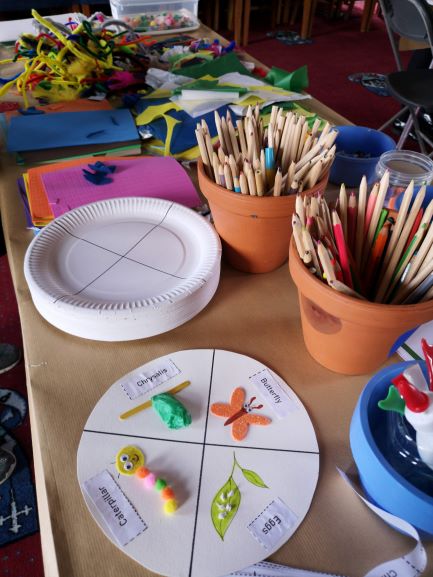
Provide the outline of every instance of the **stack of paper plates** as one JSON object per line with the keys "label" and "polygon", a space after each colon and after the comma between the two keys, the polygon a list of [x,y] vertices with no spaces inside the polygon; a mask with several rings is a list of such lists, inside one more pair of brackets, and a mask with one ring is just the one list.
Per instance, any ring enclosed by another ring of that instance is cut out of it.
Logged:
{"label": "stack of paper plates", "polygon": [[129,197],[102,201],[80,207],[67,213],[56,219],[37,235],[28,248],[25,259],[24,272],[35,306],[45,319],[63,331],[85,338],[108,341],[119,341],[137,339],[162,333],[183,324],[201,311],[210,301],[218,286],[220,271],[221,246],[218,235],[208,221],[190,209],[173,202],[152,198]]}

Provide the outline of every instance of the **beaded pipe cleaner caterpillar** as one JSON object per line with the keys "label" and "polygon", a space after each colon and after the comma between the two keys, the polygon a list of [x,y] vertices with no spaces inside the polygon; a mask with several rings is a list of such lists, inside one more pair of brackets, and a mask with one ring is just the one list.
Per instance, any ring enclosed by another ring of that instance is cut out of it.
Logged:
{"label": "beaded pipe cleaner caterpillar", "polygon": [[160,494],[164,502],[164,512],[167,514],[172,514],[178,509],[178,504],[173,490],[164,479],[158,477],[145,467],[145,457],[141,450],[133,446],[125,446],[117,453],[115,465],[118,472],[123,475],[130,476],[134,475],[143,481],[144,486],[148,489],[155,488]]}

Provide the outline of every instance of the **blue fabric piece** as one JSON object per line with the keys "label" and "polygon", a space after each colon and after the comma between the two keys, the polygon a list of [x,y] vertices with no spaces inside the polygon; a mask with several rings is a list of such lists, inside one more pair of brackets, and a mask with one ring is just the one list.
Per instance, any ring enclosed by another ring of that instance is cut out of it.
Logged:
{"label": "blue fabric piece", "polygon": [[104,174],[100,173],[93,173],[84,169],[83,168],[84,178],[87,180],[92,183],[96,185],[101,185],[110,183],[114,180],[111,178],[106,177]]}
{"label": "blue fabric piece", "polygon": [[96,171],[94,172],[99,172],[103,174],[107,174],[112,173],[116,170],[116,166],[114,165],[107,165],[100,161],[98,161],[94,164],[90,164],[88,165],[90,169]]}
{"label": "blue fabric piece", "polygon": [[[208,126],[210,135],[212,138],[217,135],[217,131],[213,111],[198,118],[193,118],[186,112],[182,110],[170,110],[166,114],[180,121],[174,128],[170,148],[171,154],[177,154],[189,149],[197,145],[197,140],[195,134],[196,125],[204,118]],[[165,142],[167,133],[167,126],[165,118],[159,118],[146,126],[156,139]],[[141,100],[136,105],[136,111],[138,115],[150,106],[156,106],[165,104],[170,101],[167,99],[152,99],[150,100]],[[229,107],[226,104],[218,109],[219,116],[225,116]],[[237,117],[231,112],[232,117],[235,122]]]}

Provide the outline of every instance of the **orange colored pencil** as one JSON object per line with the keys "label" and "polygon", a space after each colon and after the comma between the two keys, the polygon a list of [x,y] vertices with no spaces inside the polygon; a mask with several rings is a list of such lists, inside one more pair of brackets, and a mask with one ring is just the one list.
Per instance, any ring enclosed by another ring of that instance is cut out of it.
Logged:
{"label": "orange colored pencil", "polygon": [[368,293],[379,269],[380,265],[389,236],[392,223],[393,221],[387,220],[379,232],[373,245],[366,268],[365,285],[366,292]]}

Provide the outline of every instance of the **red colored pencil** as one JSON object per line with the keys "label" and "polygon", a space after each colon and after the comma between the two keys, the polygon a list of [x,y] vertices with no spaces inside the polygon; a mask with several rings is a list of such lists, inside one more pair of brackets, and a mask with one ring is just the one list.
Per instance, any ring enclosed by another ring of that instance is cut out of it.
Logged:
{"label": "red colored pencil", "polygon": [[344,239],[344,235],[342,227],[341,221],[335,209],[332,213],[332,219],[334,235],[339,255],[340,264],[342,269],[344,281],[349,288],[353,288],[352,278],[351,275],[349,261],[346,244]]}
{"label": "red colored pencil", "polygon": [[418,229],[421,222],[423,216],[423,212],[424,212],[422,208],[420,208],[419,212],[418,212],[411,229],[408,237],[407,241],[403,250],[403,254],[404,253],[412,240]]}

